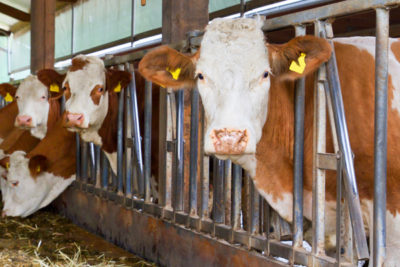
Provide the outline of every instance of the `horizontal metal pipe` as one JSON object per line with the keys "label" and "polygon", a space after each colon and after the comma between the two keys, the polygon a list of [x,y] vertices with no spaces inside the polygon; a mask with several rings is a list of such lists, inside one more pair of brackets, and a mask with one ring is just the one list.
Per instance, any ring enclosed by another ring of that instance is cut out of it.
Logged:
{"label": "horizontal metal pipe", "polygon": [[257,15],[266,16],[266,17],[278,14],[290,12],[300,9],[303,9],[308,7],[317,5],[321,4],[335,2],[332,0],[304,0],[300,1],[284,5],[273,7],[263,11],[259,12],[258,12],[253,16]]}

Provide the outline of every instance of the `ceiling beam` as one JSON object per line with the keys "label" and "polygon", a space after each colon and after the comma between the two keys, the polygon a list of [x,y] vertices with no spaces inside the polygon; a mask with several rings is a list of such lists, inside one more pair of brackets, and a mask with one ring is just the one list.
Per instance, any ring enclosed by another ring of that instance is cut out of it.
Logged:
{"label": "ceiling beam", "polygon": [[15,8],[5,4],[1,3],[0,4],[0,13],[2,13],[9,16],[14,18],[18,20],[25,21],[30,21],[30,14],[27,13]]}
{"label": "ceiling beam", "polygon": [[78,1],[76,0],[56,0],[59,2],[64,2],[75,3]]}

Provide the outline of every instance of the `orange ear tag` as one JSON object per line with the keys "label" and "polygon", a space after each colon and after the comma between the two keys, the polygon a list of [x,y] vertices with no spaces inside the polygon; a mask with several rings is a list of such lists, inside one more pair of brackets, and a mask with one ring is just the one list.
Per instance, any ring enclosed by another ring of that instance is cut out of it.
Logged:
{"label": "orange ear tag", "polygon": [[12,102],[13,101],[13,97],[8,93],[7,93],[4,99],[6,102]]}
{"label": "orange ear tag", "polygon": [[298,59],[298,63],[294,61],[292,61],[290,66],[289,69],[290,70],[297,73],[301,74],[303,73],[306,66],[305,59],[306,55],[305,53],[301,53]]}
{"label": "orange ear tag", "polygon": [[121,84],[120,81],[116,87],[115,87],[113,91],[118,93],[121,92]]}
{"label": "orange ear tag", "polygon": [[59,93],[60,91],[59,86],[56,84],[51,84],[50,87],[50,92],[54,92]]}

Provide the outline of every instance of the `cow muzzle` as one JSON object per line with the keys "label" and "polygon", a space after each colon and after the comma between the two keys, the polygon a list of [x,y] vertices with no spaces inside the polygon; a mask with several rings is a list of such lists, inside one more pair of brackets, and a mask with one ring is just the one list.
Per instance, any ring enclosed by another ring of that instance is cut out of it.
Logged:
{"label": "cow muzzle", "polygon": [[20,115],[22,116],[17,116],[16,119],[16,126],[19,127],[32,127],[32,117],[27,115]]}
{"label": "cow muzzle", "polygon": [[247,146],[249,137],[247,129],[242,130],[223,128],[224,129],[215,129],[211,131],[210,136],[215,150],[215,154],[230,155],[238,155],[244,153]]}
{"label": "cow muzzle", "polygon": [[84,115],[80,113],[72,113],[66,112],[65,116],[64,117],[64,127],[73,128],[83,128],[84,119]]}

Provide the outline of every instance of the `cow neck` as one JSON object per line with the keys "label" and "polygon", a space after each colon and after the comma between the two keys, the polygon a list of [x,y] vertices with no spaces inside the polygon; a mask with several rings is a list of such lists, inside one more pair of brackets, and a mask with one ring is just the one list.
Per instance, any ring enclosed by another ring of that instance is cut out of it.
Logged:
{"label": "cow neck", "polygon": [[65,179],[70,178],[76,171],[76,163],[75,158],[76,156],[75,133],[68,131],[63,125],[63,121],[61,117],[55,124],[51,130],[47,132],[47,134],[43,140],[28,154],[28,159],[36,155],[45,155],[49,163],[47,172],[52,173],[53,175],[62,177]]}
{"label": "cow neck", "polygon": [[31,135],[29,130],[25,130],[17,128],[14,128],[14,129],[7,137],[0,146],[0,150],[1,148],[3,150],[5,154],[10,154],[16,151],[21,151],[28,152],[32,150],[40,141],[40,139],[35,137]]}
{"label": "cow neck", "polygon": [[109,97],[107,114],[98,132],[100,137],[102,141],[102,145],[101,149],[108,153],[112,153],[117,151],[117,136],[118,124],[117,120],[118,116],[118,94],[108,92]]}
{"label": "cow neck", "polygon": [[1,107],[0,114],[0,123],[1,121],[0,128],[0,138],[5,138],[11,131],[14,127],[14,125],[15,119],[18,113],[18,107],[16,101],[13,101],[13,102],[2,108]]}
{"label": "cow neck", "polygon": [[49,110],[47,124],[47,131],[50,131],[56,123],[61,117],[61,106],[60,99],[49,99]]}

